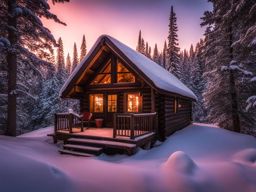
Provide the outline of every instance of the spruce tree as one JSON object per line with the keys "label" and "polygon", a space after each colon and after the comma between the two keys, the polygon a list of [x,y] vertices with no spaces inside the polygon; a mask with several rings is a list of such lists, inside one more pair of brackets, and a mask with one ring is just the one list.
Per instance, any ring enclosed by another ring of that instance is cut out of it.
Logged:
{"label": "spruce tree", "polygon": [[145,48],[146,50],[145,45],[145,41],[143,37],[141,40],[141,48],[140,53],[144,54],[145,56]]}
{"label": "spruce tree", "polygon": [[176,14],[173,9],[173,6],[171,6],[171,10],[169,20],[169,28],[168,43],[168,47],[167,51],[168,55],[168,67],[167,69],[176,76],[178,77],[180,76],[179,67],[180,60],[179,53],[180,50],[178,42],[178,37],[177,33],[178,31]]}
{"label": "spruce tree", "polygon": [[76,43],[74,43],[73,55],[72,70],[73,71],[76,67],[78,63],[79,59],[78,61],[78,55]]}
{"label": "spruce tree", "polygon": [[[8,135],[15,136],[17,128],[17,104],[20,105],[19,100],[17,103],[17,98],[28,97],[33,98],[32,93],[30,93],[31,89],[24,84],[31,84],[35,79],[28,78],[28,76],[36,76],[40,76],[44,66],[48,65],[48,63],[39,58],[36,54],[40,51],[40,53],[49,51],[55,43],[54,38],[48,29],[44,27],[40,19],[41,18],[51,19],[59,23],[63,24],[57,17],[49,11],[50,7],[46,1],[12,0],[5,0],[0,2],[0,32],[0,47],[4,47],[4,51],[6,51],[7,73],[8,71],[7,98],[8,103],[7,116],[7,125],[6,134]],[[25,69],[27,76],[23,76]],[[23,118],[21,121],[26,122]],[[21,118],[23,114],[19,114]]]}
{"label": "spruce tree", "polygon": [[58,44],[57,55],[57,64],[56,62],[57,66],[57,72],[61,72],[63,71],[65,67],[64,54],[63,42],[61,38],[61,36],[58,40]]}
{"label": "spruce tree", "polygon": [[86,43],[85,35],[83,35],[82,43],[80,49],[81,53],[80,51],[80,63],[82,60],[85,56],[87,52]]}
{"label": "spruce tree", "polygon": [[142,40],[141,31],[140,29],[139,33],[137,45],[136,50],[139,52],[141,52],[141,48]]}
{"label": "spruce tree", "polygon": [[155,62],[159,64],[160,64],[159,58],[159,54],[157,46],[157,44],[155,44],[153,55],[153,58],[152,58],[154,62]]}
{"label": "spruce tree", "polygon": [[138,42],[136,48],[137,51],[145,55],[146,55],[146,45],[145,41],[142,36],[141,29],[139,32]]}
{"label": "spruce tree", "polygon": [[197,43],[195,51],[193,49],[191,45],[190,51],[191,71],[191,80],[192,80],[191,84],[191,88],[197,97],[198,101],[194,103],[193,110],[193,117],[194,121],[201,122],[207,122],[207,112],[204,101],[203,97],[204,89],[205,91],[206,82],[205,78],[203,75],[205,71],[205,62],[203,49],[204,45],[203,39],[199,41],[201,42]]}
{"label": "spruce tree", "polygon": [[71,59],[69,53],[68,54],[66,60],[66,70],[69,75],[71,72]]}
{"label": "spruce tree", "polygon": [[166,70],[167,68],[166,64],[167,58],[167,44],[165,40],[163,51],[163,62],[162,60],[163,66]]}
{"label": "spruce tree", "polygon": [[204,94],[208,111],[208,119],[214,123],[218,123],[222,127],[239,132],[241,128],[241,123],[239,111],[240,106],[238,102],[239,101],[238,94],[238,74],[236,73],[237,65],[235,61],[235,54],[233,46],[232,46],[235,41],[235,28],[233,14],[234,9],[233,2],[229,2],[221,0],[213,1],[213,10],[205,12],[202,25],[208,25],[208,27],[206,35],[211,43],[206,43],[206,66],[207,66],[205,75],[207,78],[207,88]]}

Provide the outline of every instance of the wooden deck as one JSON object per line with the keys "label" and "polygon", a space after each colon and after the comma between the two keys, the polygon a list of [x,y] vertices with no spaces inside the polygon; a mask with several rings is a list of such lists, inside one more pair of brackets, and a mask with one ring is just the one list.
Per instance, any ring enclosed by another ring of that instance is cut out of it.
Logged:
{"label": "wooden deck", "polygon": [[63,146],[59,151],[63,154],[69,154],[81,156],[87,156],[89,157],[103,153],[112,154],[121,153],[125,153],[129,155],[136,153],[138,147],[148,148],[152,145],[155,140],[155,133],[151,132],[147,132],[140,136],[134,139],[130,139],[129,137],[122,136],[118,136],[115,138],[113,138],[113,128],[92,128],[94,127],[85,129],[82,133],[80,128],[73,128],[73,133],[69,133],[69,131],[62,130],[57,132],[54,136],[58,138],[58,140],[63,140],[64,142]]}
{"label": "wooden deck", "polygon": [[79,118],[71,114],[55,114],[55,131],[53,135],[54,141],[56,144],[61,139],[64,143],[62,147],[59,151],[60,153],[84,156],[98,155],[102,153],[114,154],[117,153],[126,153],[130,155],[135,153],[139,147],[146,148],[150,148],[155,140],[154,121],[155,117],[155,113],[151,113],[147,114],[123,114],[115,116],[115,123],[113,128],[96,128],[92,127],[81,129],[79,122]]}

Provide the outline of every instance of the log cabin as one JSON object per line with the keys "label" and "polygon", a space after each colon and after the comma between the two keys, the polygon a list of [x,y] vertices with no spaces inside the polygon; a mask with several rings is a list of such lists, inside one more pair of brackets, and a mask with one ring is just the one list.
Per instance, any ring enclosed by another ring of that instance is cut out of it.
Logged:
{"label": "log cabin", "polygon": [[[176,131],[181,129],[190,124],[192,120],[192,102],[197,99],[193,92],[178,79],[164,68],[142,54],[134,50],[112,37],[107,35],[101,35],[89,52],[81,62],[74,70],[61,89],[60,94],[60,98],[70,98],[79,100],[80,104],[80,112],[92,112],[92,121],[99,119],[103,120],[103,128],[99,131],[103,131],[107,128],[113,128],[113,133],[112,140],[122,137],[127,137],[133,140],[142,136],[148,133],[154,133],[154,137],[163,140],[168,136]],[[60,127],[55,119],[56,135]],[[71,127],[70,134],[72,133],[72,126],[68,125]]]}

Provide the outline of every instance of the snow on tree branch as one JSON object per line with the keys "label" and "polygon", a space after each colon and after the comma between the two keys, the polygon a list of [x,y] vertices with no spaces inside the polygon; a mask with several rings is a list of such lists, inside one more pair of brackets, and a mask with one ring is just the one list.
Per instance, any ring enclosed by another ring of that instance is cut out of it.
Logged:
{"label": "snow on tree branch", "polygon": [[16,93],[14,94],[21,93],[25,95],[34,100],[37,100],[39,98],[37,96],[33,96],[33,95],[26,91],[24,91],[20,89],[16,89],[15,92]]}
{"label": "snow on tree branch", "polygon": [[7,38],[1,37],[0,38],[0,47],[10,47],[11,46],[10,42]]}
{"label": "snow on tree branch", "polygon": [[247,76],[251,76],[253,75],[252,72],[246,70],[241,68],[235,60],[232,60],[228,66],[221,66],[221,71],[238,71],[242,73]]}
{"label": "snow on tree branch", "polygon": [[246,102],[247,104],[246,111],[248,111],[253,108],[256,108],[256,96],[252,96],[248,98]]}
{"label": "snow on tree branch", "polygon": [[256,82],[256,76],[253,76],[255,77],[251,78],[250,82]]}

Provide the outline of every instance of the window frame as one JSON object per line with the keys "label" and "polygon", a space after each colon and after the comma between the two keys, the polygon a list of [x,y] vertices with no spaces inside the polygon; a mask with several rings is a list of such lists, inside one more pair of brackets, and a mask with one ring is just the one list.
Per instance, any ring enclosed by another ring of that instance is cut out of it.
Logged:
{"label": "window frame", "polygon": [[[119,84],[132,84],[136,83],[136,77],[131,71],[131,70],[124,65],[123,62],[122,62],[119,60],[118,59],[116,70],[116,83]],[[130,82],[119,82],[118,79],[118,75],[122,75],[120,74],[131,74],[133,77],[134,81]],[[118,66],[121,65],[128,71],[124,71],[122,72],[118,71]]]}
{"label": "window frame", "polygon": [[[126,112],[129,113],[138,113],[142,112],[143,102],[143,97],[140,92],[128,92],[130,93],[126,93],[125,98]],[[139,100],[138,111],[128,111],[129,103],[128,104],[129,95],[137,95],[139,96]]]}
{"label": "window frame", "polygon": [[[116,113],[117,111],[117,101],[118,95],[116,94],[108,94],[107,97],[107,112],[110,113]],[[109,111],[109,104],[113,102],[115,102],[115,111]],[[109,96],[115,96],[115,100],[109,100]]]}
{"label": "window frame", "polygon": [[[92,113],[104,113],[104,94],[99,93],[95,93],[93,94],[89,94],[89,111]],[[95,101],[96,103],[95,98],[96,95],[101,95],[102,97],[102,107],[101,105],[102,110],[100,111],[95,111]],[[93,98],[93,100],[91,103],[91,98]]]}

